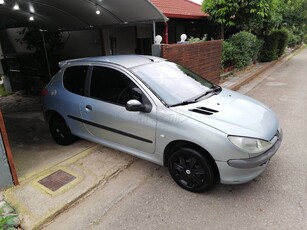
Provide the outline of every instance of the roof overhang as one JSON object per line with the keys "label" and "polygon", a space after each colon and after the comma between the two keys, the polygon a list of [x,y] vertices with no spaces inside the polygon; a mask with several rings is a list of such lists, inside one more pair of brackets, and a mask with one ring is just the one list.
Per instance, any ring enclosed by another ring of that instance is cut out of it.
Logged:
{"label": "roof overhang", "polygon": [[169,18],[172,19],[170,18],[185,19],[192,19],[203,20],[208,18],[209,16],[206,14],[205,14],[202,16],[197,15],[181,14],[177,14],[165,13],[164,15]]}
{"label": "roof overhang", "polygon": [[[0,0],[0,29],[3,29],[17,27],[34,27],[39,29],[52,31],[77,30],[100,28],[111,26],[123,26],[133,24],[164,21],[168,20],[166,16],[148,0],[62,0],[20,0],[16,1],[6,0]],[[19,6],[19,10],[14,10],[13,8],[16,2]],[[32,21],[28,20],[31,16],[35,19]],[[95,13],[99,10],[100,14]]]}

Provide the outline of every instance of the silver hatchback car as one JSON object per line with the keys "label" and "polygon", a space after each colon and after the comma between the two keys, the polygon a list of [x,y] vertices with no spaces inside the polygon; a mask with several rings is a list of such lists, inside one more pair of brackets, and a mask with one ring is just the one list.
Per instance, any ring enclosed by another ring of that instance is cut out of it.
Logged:
{"label": "silver hatchback car", "polygon": [[158,164],[167,166],[172,177],[176,183],[185,189],[194,192],[202,192],[208,190],[217,182],[225,184],[240,184],[252,180],[264,171],[269,161],[279,148],[282,138],[282,132],[276,115],[266,106],[251,98],[213,84],[187,69],[179,65],[157,57],[133,55],[119,55],[115,56],[94,57],[64,61],[59,63],[61,69],[52,79],[42,92],[43,108],[45,119],[49,124],[51,135],[58,144],[65,145],[73,143],[78,137],[110,147]]}

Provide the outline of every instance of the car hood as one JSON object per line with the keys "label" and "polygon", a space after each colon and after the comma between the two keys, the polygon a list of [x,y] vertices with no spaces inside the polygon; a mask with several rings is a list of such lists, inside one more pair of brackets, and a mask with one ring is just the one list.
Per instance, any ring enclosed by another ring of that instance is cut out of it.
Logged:
{"label": "car hood", "polygon": [[274,112],[266,106],[258,101],[242,94],[223,88],[221,92],[217,95],[212,96],[199,102],[181,106],[171,107],[172,110],[180,114],[217,129],[229,135],[235,135],[259,138],[267,140],[271,140],[276,133],[279,126],[279,122]]}

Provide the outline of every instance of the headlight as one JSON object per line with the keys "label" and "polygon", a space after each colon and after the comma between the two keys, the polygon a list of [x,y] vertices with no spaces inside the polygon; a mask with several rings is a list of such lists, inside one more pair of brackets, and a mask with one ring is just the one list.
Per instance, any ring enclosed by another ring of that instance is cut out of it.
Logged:
{"label": "headlight", "polygon": [[271,148],[272,144],[269,142],[264,140],[252,138],[235,136],[228,136],[229,141],[240,149],[247,153],[252,154],[256,154],[264,152],[270,148]]}

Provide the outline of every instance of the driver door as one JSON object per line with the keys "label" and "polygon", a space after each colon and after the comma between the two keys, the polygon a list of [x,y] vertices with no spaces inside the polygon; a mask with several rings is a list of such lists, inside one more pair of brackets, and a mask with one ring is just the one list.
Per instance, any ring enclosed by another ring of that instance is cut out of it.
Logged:
{"label": "driver door", "polygon": [[136,99],[143,103],[145,96],[136,84],[123,72],[113,68],[94,65],[90,82],[90,89],[89,96],[84,98],[84,99],[80,105],[80,109],[84,126],[90,134],[98,138],[103,142],[110,142],[113,144],[118,144],[149,153],[153,153],[155,149],[156,117],[155,109],[153,106],[150,112],[130,112],[126,110],[125,106],[128,100],[132,99]]}

